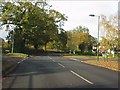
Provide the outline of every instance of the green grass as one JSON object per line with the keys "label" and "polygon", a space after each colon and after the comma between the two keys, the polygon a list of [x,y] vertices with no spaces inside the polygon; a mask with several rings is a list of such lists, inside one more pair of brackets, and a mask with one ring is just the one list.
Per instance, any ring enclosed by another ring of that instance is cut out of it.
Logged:
{"label": "green grass", "polygon": [[23,57],[27,56],[27,54],[21,53],[7,53],[6,55],[10,56],[14,56]]}

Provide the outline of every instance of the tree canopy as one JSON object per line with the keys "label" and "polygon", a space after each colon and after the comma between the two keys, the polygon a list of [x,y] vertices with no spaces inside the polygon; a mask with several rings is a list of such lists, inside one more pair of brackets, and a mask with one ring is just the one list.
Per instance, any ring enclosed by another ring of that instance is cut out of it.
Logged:
{"label": "tree canopy", "polygon": [[80,49],[82,53],[86,50],[88,51],[93,49],[92,48],[92,47],[95,42],[96,44],[96,39],[89,34],[89,29],[85,27],[80,26],[76,27],[76,28],[72,30],[67,32],[68,38],[67,45],[68,49],[73,50],[79,50]]}
{"label": "tree canopy", "polygon": [[[23,50],[25,50],[20,48],[24,48],[26,44],[30,44],[35,46],[33,47],[36,49],[38,49],[39,45],[43,45],[46,48],[47,43],[54,40],[58,40],[57,39],[59,35],[58,32],[60,29],[60,27],[64,25],[64,21],[67,21],[67,17],[59,12],[53,9],[50,9],[50,6],[45,2],[41,3],[35,2],[37,3],[25,2],[12,2],[14,3],[9,2],[5,2],[1,3],[1,8],[2,12],[1,14],[2,26],[0,27],[7,26],[5,27],[10,28],[10,26],[14,26],[13,30],[10,31],[8,37],[6,38],[10,41],[12,41],[13,38],[11,37],[14,37],[14,42],[16,49]],[[44,3],[46,4],[43,4]]]}
{"label": "tree canopy", "polygon": [[104,38],[103,36],[101,42],[100,43],[103,47],[104,45],[107,51],[109,49],[112,50],[116,48],[118,48],[118,43],[119,39],[118,32],[119,34],[118,26],[117,22],[118,24],[118,17],[116,16],[112,16],[109,18],[107,18],[107,17],[103,15],[101,16],[102,18],[101,24],[104,29],[105,33],[105,34]]}

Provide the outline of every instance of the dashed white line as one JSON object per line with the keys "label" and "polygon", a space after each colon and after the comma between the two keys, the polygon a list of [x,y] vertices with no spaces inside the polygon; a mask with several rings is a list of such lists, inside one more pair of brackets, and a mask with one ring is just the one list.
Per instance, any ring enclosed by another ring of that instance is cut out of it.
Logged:
{"label": "dashed white line", "polygon": [[[61,67],[65,68],[65,66],[59,63],[58,63]],[[49,56],[48,56],[54,63],[56,61],[54,60]]]}
{"label": "dashed white line", "polygon": [[85,61],[80,61],[83,62]]}
{"label": "dashed white line", "polygon": [[18,64],[24,61],[25,61],[26,58],[22,59],[21,61],[17,62]]}
{"label": "dashed white line", "polygon": [[65,68],[65,66],[59,63],[58,64],[64,68]]}
{"label": "dashed white line", "polygon": [[47,56],[51,59],[53,59],[49,56]]}
{"label": "dashed white line", "polygon": [[76,60],[78,59],[71,58],[69,59]]}
{"label": "dashed white line", "polygon": [[78,59],[71,58],[69,59],[76,61],[80,61]]}
{"label": "dashed white line", "polygon": [[69,71],[72,73],[85,81],[90,84],[94,84],[93,83],[81,76],[73,71]]}
{"label": "dashed white line", "polygon": [[55,62],[55,60],[51,60],[54,62]]}

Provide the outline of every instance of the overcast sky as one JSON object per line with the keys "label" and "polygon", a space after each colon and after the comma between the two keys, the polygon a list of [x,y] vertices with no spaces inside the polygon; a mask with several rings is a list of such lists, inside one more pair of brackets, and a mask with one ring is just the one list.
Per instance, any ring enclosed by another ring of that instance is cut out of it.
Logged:
{"label": "overcast sky", "polygon": [[[58,1],[53,0],[52,1],[48,1],[49,4],[53,6],[51,7],[57,10],[62,13],[64,13],[67,17],[68,15],[68,21],[66,22],[65,23],[64,29],[67,31],[72,29],[80,25],[83,26],[88,27],[89,30],[91,35],[95,37],[97,37],[97,32],[98,28],[97,19],[99,18],[95,17],[90,17],[89,14],[101,15],[102,14],[108,17],[111,15],[117,15],[118,11],[118,2],[117,0],[111,1],[85,1],[75,0],[77,1],[70,0],[72,1],[68,0],[61,0],[63,1],[57,0]],[[100,31],[101,36],[103,32]]]}
{"label": "overcast sky", "polygon": [[[118,11],[118,0],[110,1],[81,1],[77,0],[75,1],[65,0],[67,1],[63,0],[56,0],[58,1],[51,0],[46,1],[51,5],[52,5],[52,9],[53,7],[54,9],[59,11],[61,13],[66,15],[67,17],[68,15],[68,21],[66,21],[64,26],[63,28],[67,31],[75,28],[80,25],[83,26],[87,27],[89,30],[91,35],[95,37],[97,37],[97,29],[98,31],[97,27],[98,27],[97,21],[97,17],[90,17],[89,14],[101,15],[102,14],[108,17],[111,15],[117,15]],[[5,38],[6,34],[7,33],[0,30],[0,37]],[[100,31],[100,34],[104,33]]]}

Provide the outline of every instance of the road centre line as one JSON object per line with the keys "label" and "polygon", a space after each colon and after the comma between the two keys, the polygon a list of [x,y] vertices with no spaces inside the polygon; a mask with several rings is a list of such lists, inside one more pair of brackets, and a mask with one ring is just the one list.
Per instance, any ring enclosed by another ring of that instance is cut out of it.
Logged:
{"label": "road centre line", "polygon": [[52,59],[51,56],[50,59]]}
{"label": "road centre line", "polygon": [[53,59],[49,56],[48,55],[49,59]]}
{"label": "road centre line", "polygon": [[54,62],[56,61],[54,60],[49,56],[48,55],[49,59],[50,59]]}
{"label": "road centre line", "polygon": [[55,60],[51,60],[54,62],[55,62]]}
{"label": "road centre line", "polygon": [[65,66],[59,63],[58,64],[64,68],[65,68]]}
{"label": "road centre line", "polygon": [[83,77],[71,70],[70,72],[77,76],[85,81],[90,84],[94,84],[93,83]]}

